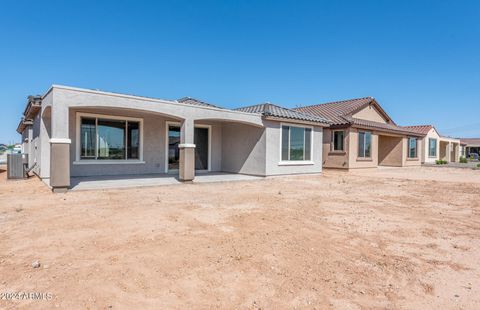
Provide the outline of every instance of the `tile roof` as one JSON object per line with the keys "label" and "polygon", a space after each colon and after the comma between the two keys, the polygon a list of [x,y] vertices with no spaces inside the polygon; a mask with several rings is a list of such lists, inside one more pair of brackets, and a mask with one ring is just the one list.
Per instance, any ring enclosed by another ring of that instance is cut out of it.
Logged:
{"label": "tile roof", "polygon": [[434,126],[430,125],[416,125],[414,126],[401,126],[401,127],[411,131],[419,133],[425,135],[427,135],[432,128],[434,128]]}
{"label": "tile roof", "polygon": [[365,98],[360,98],[326,103],[302,107],[294,108],[295,111],[297,111],[329,119],[336,125],[348,124],[349,123],[344,117],[353,114],[374,101],[374,98],[370,97],[363,97]]}
{"label": "tile roof", "polygon": [[350,118],[351,120],[351,124],[357,126],[375,129],[380,131],[384,131],[397,133],[406,134],[404,135],[422,136],[423,134],[416,131],[413,131],[407,128],[401,127],[393,124],[376,122],[362,119],[354,118]]}
{"label": "tile roof", "polygon": [[260,114],[266,117],[274,117],[288,119],[305,121],[321,123],[325,124],[329,124],[330,122],[329,120],[323,117],[308,114],[297,111],[290,109],[285,108],[269,103],[264,103],[256,105],[243,107],[235,109],[237,111]]}
{"label": "tile roof", "polygon": [[460,138],[461,143],[466,145],[469,146],[480,146],[480,138]]}
{"label": "tile roof", "polygon": [[[376,101],[373,97],[365,97],[363,98],[359,98],[314,105],[296,108],[293,110],[313,115],[330,119],[334,125],[340,126],[347,125],[352,125],[356,126],[401,134],[417,136],[421,135],[417,131],[397,126]],[[387,119],[387,123],[377,122],[351,117],[356,113],[371,104],[375,105],[378,111]]]}
{"label": "tile roof", "polygon": [[182,103],[193,105],[211,107],[218,108],[222,108],[221,107],[205,102],[194,98],[188,97],[184,97],[177,100],[175,101]]}

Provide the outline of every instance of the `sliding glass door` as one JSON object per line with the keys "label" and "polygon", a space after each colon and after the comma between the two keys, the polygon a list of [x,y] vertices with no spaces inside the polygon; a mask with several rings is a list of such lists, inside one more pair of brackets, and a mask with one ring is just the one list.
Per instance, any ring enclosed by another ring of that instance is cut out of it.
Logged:
{"label": "sliding glass door", "polygon": [[[195,169],[201,171],[203,170],[206,171],[209,169],[209,133],[210,127],[195,127],[194,132],[194,144],[196,145],[195,152]],[[174,171],[179,169],[180,158],[179,154],[180,134],[180,125],[171,125],[171,123],[168,127],[168,139],[167,143],[168,151],[168,171]]]}

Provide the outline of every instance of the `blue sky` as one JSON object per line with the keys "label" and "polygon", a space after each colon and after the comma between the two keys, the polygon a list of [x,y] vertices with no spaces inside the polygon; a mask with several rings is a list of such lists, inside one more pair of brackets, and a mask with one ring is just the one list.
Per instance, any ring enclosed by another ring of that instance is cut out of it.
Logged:
{"label": "blue sky", "polygon": [[20,141],[15,130],[24,108],[27,95],[44,93],[52,83],[170,99],[189,96],[226,107],[235,107],[268,101],[289,107],[367,96],[375,97],[395,121],[400,125],[432,123],[445,135],[472,137],[480,134],[480,1],[167,1],[12,1],[0,1],[0,142]]}

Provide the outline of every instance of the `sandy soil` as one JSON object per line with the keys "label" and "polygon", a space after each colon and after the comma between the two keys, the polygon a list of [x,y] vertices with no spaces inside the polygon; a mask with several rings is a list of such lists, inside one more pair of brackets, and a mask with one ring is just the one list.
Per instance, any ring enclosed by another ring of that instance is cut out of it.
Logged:
{"label": "sandy soil", "polygon": [[[327,171],[321,176],[293,176],[254,181],[205,184],[189,184],[133,189],[74,192],[54,195],[35,177],[26,181],[5,181],[5,173],[0,173],[0,292],[42,292],[54,294],[52,300],[0,300],[0,308],[81,308],[100,309],[134,308],[192,308],[281,309],[285,308],[318,309],[480,309],[480,171],[429,168],[366,170],[350,172]],[[31,268],[36,259],[42,264],[39,268]]]}

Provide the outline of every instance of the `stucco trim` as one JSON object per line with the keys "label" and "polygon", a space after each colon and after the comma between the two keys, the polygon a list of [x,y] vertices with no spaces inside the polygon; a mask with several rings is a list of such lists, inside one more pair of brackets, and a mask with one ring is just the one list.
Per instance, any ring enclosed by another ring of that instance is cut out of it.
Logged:
{"label": "stucco trim", "polygon": [[48,141],[52,144],[69,144],[71,143],[71,139],[63,138],[52,138]]}

